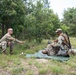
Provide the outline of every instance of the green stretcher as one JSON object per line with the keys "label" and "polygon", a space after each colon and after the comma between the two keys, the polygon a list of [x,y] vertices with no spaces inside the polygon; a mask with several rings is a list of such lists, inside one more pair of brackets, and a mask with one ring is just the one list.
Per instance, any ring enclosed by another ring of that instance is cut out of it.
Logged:
{"label": "green stretcher", "polygon": [[47,54],[43,54],[41,49],[40,51],[34,54],[26,54],[26,58],[32,58],[45,59],[52,59],[61,61],[65,61],[69,60],[69,57],[59,56],[54,56],[56,55],[52,56],[48,56]]}

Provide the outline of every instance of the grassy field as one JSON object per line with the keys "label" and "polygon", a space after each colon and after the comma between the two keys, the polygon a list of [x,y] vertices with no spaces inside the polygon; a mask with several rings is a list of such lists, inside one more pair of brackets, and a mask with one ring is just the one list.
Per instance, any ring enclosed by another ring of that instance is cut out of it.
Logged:
{"label": "grassy field", "polygon": [[[43,40],[41,44],[34,43],[36,42],[34,41],[30,43],[27,41],[26,42],[24,45],[15,44],[14,51],[13,50],[14,54],[12,55],[10,55],[9,52],[9,48],[7,48],[7,55],[2,54],[0,50],[0,75],[76,75],[76,56],[71,56],[69,60],[67,61],[62,62],[50,59],[49,60],[47,59],[41,59],[31,58],[27,58],[26,59],[25,54],[30,53],[34,53],[41,49],[44,49],[46,47],[47,43],[48,40]],[[71,47],[76,48],[76,38],[72,37],[70,38],[72,45],[73,46]]]}

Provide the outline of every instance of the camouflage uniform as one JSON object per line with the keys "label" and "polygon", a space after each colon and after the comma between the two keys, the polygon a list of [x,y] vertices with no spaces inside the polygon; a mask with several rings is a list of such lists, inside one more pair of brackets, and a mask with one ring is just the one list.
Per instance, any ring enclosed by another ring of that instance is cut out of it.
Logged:
{"label": "camouflage uniform", "polygon": [[0,47],[2,48],[2,52],[5,52],[8,45],[8,42],[10,42],[10,54],[12,52],[13,46],[14,41],[19,42],[20,42],[20,41],[14,38],[8,33],[6,33],[0,40]]}
{"label": "camouflage uniform", "polygon": [[69,41],[67,35],[63,33],[62,32],[58,38],[58,42],[60,46],[60,50],[58,51],[57,55],[61,55],[66,56],[68,51],[69,51],[69,43],[68,45]]}
{"label": "camouflage uniform", "polygon": [[[61,33],[58,38],[57,40],[58,41],[54,43],[53,46],[50,44],[47,46],[46,50],[48,51],[48,55],[61,55],[66,56],[67,55],[67,51],[70,49],[65,45],[68,45],[68,39],[66,34]],[[64,43],[65,43],[65,44],[64,45]]]}

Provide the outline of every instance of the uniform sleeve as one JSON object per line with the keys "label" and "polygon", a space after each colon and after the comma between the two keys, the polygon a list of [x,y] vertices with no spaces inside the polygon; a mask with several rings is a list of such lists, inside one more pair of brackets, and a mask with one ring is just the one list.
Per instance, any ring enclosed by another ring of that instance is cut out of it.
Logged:
{"label": "uniform sleeve", "polygon": [[16,39],[14,40],[19,43],[20,43],[20,40]]}
{"label": "uniform sleeve", "polygon": [[64,38],[63,36],[59,36],[58,38],[58,42],[54,45],[54,47],[61,46],[62,42],[63,42]]}
{"label": "uniform sleeve", "polygon": [[11,41],[15,41],[19,43],[20,41],[19,40],[15,38],[10,35],[11,36],[7,36],[7,39]]}
{"label": "uniform sleeve", "polygon": [[58,39],[58,44],[60,44],[61,45],[64,40],[64,37],[62,36],[61,35]]}
{"label": "uniform sleeve", "polygon": [[13,37],[9,35],[8,37],[7,35],[7,40],[14,41],[15,41],[15,37],[14,39]]}

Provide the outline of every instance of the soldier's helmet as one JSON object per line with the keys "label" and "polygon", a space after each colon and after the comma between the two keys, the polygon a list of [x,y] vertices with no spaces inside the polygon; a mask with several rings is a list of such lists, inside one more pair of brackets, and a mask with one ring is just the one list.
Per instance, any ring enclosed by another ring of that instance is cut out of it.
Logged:
{"label": "soldier's helmet", "polygon": [[58,32],[62,32],[62,28],[61,30],[60,28],[56,30],[56,34]]}

